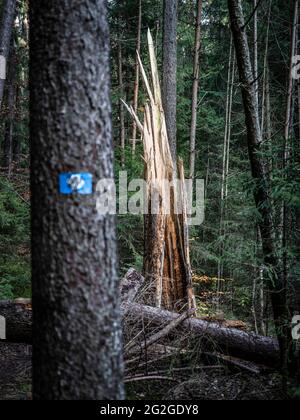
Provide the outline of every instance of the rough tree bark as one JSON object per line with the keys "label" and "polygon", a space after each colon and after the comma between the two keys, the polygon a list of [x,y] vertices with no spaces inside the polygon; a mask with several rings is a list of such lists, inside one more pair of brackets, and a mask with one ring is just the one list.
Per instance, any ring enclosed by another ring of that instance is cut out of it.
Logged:
{"label": "rough tree bark", "polygon": [[173,161],[176,162],[176,138],[177,134],[176,123],[177,97],[177,14],[178,0],[164,0],[164,12],[163,35],[163,78],[162,87],[163,93],[162,98],[166,121],[167,131]]}
{"label": "rough tree bark", "polygon": [[270,294],[274,316],[274,320],[281,351],[282,365],[284,368],[287,363],[288,346],[290,331],[288,326],[290,321],[287,307],[286,292],[274,241],[274,230],[272,218],[272,204],[268,192],[268,184],[265,166],[260,154],[260,147],[262,140],[257,99],[252,69],[248,42],[242,8],[241,0],[228,0],[228,4],[240,78],[244,106],[246,121],[249,154],[253,179],[255,183],[254,194],[256,206],[260,216],[259,225],[261,235],[265,266],[268,267],[269,273],[267,284]]}
{"label": "rough tree bark", "polygon": [[80,195],[75,193],[63,196],[59,194],[58,177],[60,173],[91,173],[95,182],[103,178],[113,178],[113,153],[111,123],[111,108],[109,94],[109,35],[105,0],[53,0],[49,3],[41,0],[30,1],[31,40],[30,71],[31,166],[32,216],[32,274],[33,296],[33,395],[36,400],[95,400],[123,398],[122,369],[121,317],[118,288],[115,216],[97,214],[96,208],[96,194]]}
{"label": "rough tree bark", "polygon": [[[3,14],[2,21],[0,29],[0,56],[3,56],[6,60],[8,60],[11,41],[12,32],[16,9],[16,0],[5,0],[3,8]],[[1,109],[3,98],[4,91],[5,81],[4,79],[0,79],[0,109]]]}
{"label": "rough tree bark", "polygon": [[193,77],[192,100],[192,118],[191,122],[190,143],[190,178],[193,179],[195,174],[196,141],[197,116],[198,106],[198,92],[199,88],[200,68],[200,61],[201,39],[201,26],[202,10],[203,0],[197,0],[197,15],[196,22],[195,39],[194,62]]}

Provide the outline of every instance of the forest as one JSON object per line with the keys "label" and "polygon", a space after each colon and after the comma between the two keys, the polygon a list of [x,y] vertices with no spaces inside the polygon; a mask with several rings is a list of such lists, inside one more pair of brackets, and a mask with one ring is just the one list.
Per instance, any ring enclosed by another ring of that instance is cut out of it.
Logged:
{"label": "forest", "polygon": [[137,401],[228,400],[299,400],[300,393],[300,0],[63,0],[0,0],[0,400],[133,400]]}

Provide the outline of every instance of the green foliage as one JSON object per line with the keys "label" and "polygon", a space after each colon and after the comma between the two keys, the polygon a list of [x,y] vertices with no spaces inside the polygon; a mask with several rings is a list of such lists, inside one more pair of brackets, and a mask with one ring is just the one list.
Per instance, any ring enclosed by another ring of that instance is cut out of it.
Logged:
{"label": "green foliage", "polygon": [[26,297],[30,296],[30,283],[31,279],[30,274],[30,235],[29,231],[30,219],[29,207],[25,204],[17,194],[12,183],[0,176],[0,299],[7,299],[17,297]]}
{"label": "green foliage", "polygon": [[[143,265],[143,215],[135,215],[127,214],[118,216],[117,230],[120,260],[120,271],[123,276],[129,268],[134,267],[141,272]],[[125,169],[122,168],[121,163],[121,153],[120,149],[116,149],[115,162],[115,168],[117,189],[119,192],[119,179],[118,175],[122,171],[126,170],[127,174],[127,183],[134,179],[143,179],[143,175],[144,165],[141,157],[142,153],[142,146],[138,144],[135,156],[132,156],[132,152],[130,147],[126,147],[125,152]],[[135,192],[131,192],[129,197]]]}

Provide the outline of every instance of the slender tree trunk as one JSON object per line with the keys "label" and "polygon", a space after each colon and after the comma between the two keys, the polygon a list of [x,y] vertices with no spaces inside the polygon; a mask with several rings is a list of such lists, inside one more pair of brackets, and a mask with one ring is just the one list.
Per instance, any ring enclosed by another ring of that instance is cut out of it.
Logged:
{"label": "slender tree trunk", "polygon": [[[140,75],[138,57],[136,57],[135,70],[135,78],[134,91],[133,104],[133,108],[136,114],[137,114],[138,105],[139,87],[139,81]],[[141,38],[142,16],[142,0],[139,0],[139,9],[138,26],[137,43],[137,47],[136,49],[138,54],[140,54],[141,44]],[[133,122],[132,143],[132,152],[134,156],[135,154],[136,149],[137,131],[137,127],[135,119]]]}
{"label": "slender tree trunk", "polygon": [[300,140],[300,81],[298,81],[297,84],[297,110],[298,126],[298,130],[297,132],[298,140]]}
{"label": "slender tree trunk", "polygon": [[193,77],[192,100],[192,118],[191,122],[190,143],[190,178],[193,179],[195,175],[195,169],[196,147],[196,134],[197,122],[198,100],[199,81],[200,75],[200,62],[201,40],[201,26],[202,10],[203,0],[197,0],[197,14],[196,23],[195,38],[194,61]]}
{"label": "slender tree trunk", "polygon": [[255,82],[254,83],[257,103],[259,104],[259,93],[258,72],[258,17],[257,4],[257,0],[254,0],[253,5],[255,12],[254,11],[253,21],[254,25],[253,30],[254,37],[253,44],[254,42],[253,61],[253,68],[254,78]]}
{"label": "slender tree trunk", "polygon": [[271,139],[270,130],[271,125],[270,110],[270,103],[269,80],[269,69],[268,65],[269,43],[270,22],[271,16],[272,4],[272,0],[270,0],[269,5],[268,19],[267,28],[266,40],[265,49],[264,59],[263,76],[262,102],[262,109],[261,126],[262,138],[265,139],[265,136],[269,140]]}
{"label": "slender tree trunk", "polygon": [[[267,140],[269,144],[268,145],[270,152],[271,157],[271,146],[272,148],[271,140],[272,136],[271,127],[271,107],[270,96],[269,73],[268,61],[269,47],[269,39],[270,25],[272,6],[273,0],[269,0],[269,4],[267,28],[264,57],[263,74],[262,103],[261,116],[261,127],[262,141]],[[259,268],[259,308],[260,330],[263,335],[266,335],[265,309],[266,305],[265,300],[265,285],[264,278],[265,268],[263,264]],[[261,236],[258,226],[258,235],[257,235],[259,247],[257,248],[260,250],[262,246]],[[267,163],[267,166],[269,173],[272,169],[272,156]],[[256,38],[257,40],[257,33]],[[273,208],[273,202],[272,205]]]}
{"label": "slender tree trunk", "polygon": [[270,79],[269,68],[267,69],[266,78],[266,134],[268,141],[271,141],[272,137],[272,130],[271,111],[271,107],[270,88]]}
{"label": "slender tree trunk", "polygon": [[274,230],[272,218],[272,207],[268,192],[268,182],[264,164],[260,154],[260,147],[262,139],[260,128],[258,106],[250,57],[249,48],[242,8],[241,0],[228,0],[229,9],[233,36],[235,45],[245,112],[247,132],[248,136],[248,147],[253,179],[255,183],[254,194],[256,206],[260,216],[259,226],[261,234],[264,259],[265,266],[269,268],[267,286],[269,287],[276,329],[281,350],[282,364],[283,368],[286,369],[289,339],[290,335],[289,320],[285,287],[282,276],[274,242]]}
{"label": "slender tree trunk", "polygon": [[[5,61],[7,61],[9,56],[9,52],[11,43],[11,39],[14,21],[16,9],[16,0],[5,0],[3,8],[3,15],[0,30],[0,56],[4,57]],[[5,79],[0,79],[0,110],[1,108],[3,99],[4,91]]]}
{"label": "slender tree trunk", "polygon": [[[219,233],[220,237],[224,237],[226,232],[225,220],[228,191],[229,162],[230,158],[231,125],[233,95],[235,72],[235,54],[233,48],[233,41],[231,36],[228,69],[227,90],[226,113],[225,129],[223,151],[223,167],[222,171],[221,194],[221,201],[220,224]],[[217,306],[219,311],[221,286],[221,282],[223,275],[223,264],[224,244],[222,240],[220,247],[220,256],[218,265],[217,300]]]}
{"label": "slender tree trunk", "polygon": [[254,276],[253,284],[252,289],[252,311],[254,323],[255,331],[257,335],[258,333],[258,325],[257,316],[256,303],[257,297],[256,299],[257,293],[257,269],[255,269]]}
{"label": "slender tree trunk", "polygon": [[16,68],[17,64],[15,47],[12,42],[11,53],[9,63],[7,86],[7,96],[6,94],[7,112],[5,126],[4,134],[3,153],[3,165],[7,170],[8,176],[11,175],[13,159],[13,147],[14,129],[14,125],[16,105],[16,74],[17,76]]}
{"label": "slender tree trunk", "polygon": [[209,179],[210,173],[210,148],[208,144],[207,155],[207,163],[206,168],[205,185],[205,199],[207,198],[208,194]]}
{"label": "slender tree trunk", "polygon": [[[21,149],[20,138],[18,134],[17,134],[15,129],[15,131],[13,137],[12,155],[12,159],[14,164],[14,167],[17,167],[19,163],[20,157],[20,147]],[[21,110],[21,88],[19,84],[16,88],[15,103],[15,113],[14,118],[16,122],[19,122],[20,118]]]}
{"label": "slender tree trunk", "polygon": [[267,335],[267,329],[265,319],[265,309],[266,305],[265,300],[265,290],[264,283],[265,285],[264,278],[264,268],[262,265],[259,270],[260,274],[260,320],[261,334],[263,335]]}
{"label": "slender tree trunk", "polygon": [[296,37],[298,17],[298,0],[294,0],[294,8],[293,25],[292,30],[291,49],[290,54],[289,75],[288,80],[287,103],[286,109],[285,128],[284,134],[285,142],[285,162],[288,158],[288,141],[290,136],[291,122],[291,118],[292,100],[294,89],[294,80],[292,76],[293,59],[296,49]]}
{"label": "slender tree trunk", "polygon": [[164,0],[164,17],[163,40],[163,106],[165,114],[168,138],[171,150],[173,161],[176,162],[176,138],[177,134],[176,123],[177,97],[177,12],[178,0]]}
{"label": "slender tree trunk", "polygon": [[119,110],[120,132],[120,136],[121,158],[121,165],[123,169],[125,166],[125,117],[124,108],[122,100],[124,96],[123,70],[123,63],[122,46],[120,40],[118,43],[118,70],[119,90],[120,94],[119,105]]}
{"label": "slender tree trunk", "polygon": [[[290,139],[292,120],[293,96],[295,84],[292,74],[293,58],[296,52],[297,29],[298,19],[298,7],[299,5],[298,0],[294,0],[294,11],[292,32],[291,41],[290,61],[288,81],[287,103],[286,108],[286,114],[284,136],[285,143],[284,146],[283,168],[285,172],[284,175],[287,180],[288,176],[287,172],[288,168],[290,155]],[[287,203],[284,201],[282,204],[281,214],[282,238],[282,248],[283,256],[282,258],[284,282],[286,289],[288,285],[288,255],[287,251],[288,241],[288,225],[290,216]]]}
{"label": "slender tree trunk", "polygon": [[30,1],[31,43],[30,63],[31,175],[32,207],[32,268],[33,302],[33,393],[35,400],[103,400],[123,398],[120,310],[118,287],[115,216],[98,214],[96,207],[96,195],[60,194],[58,176],[64,173],[91,173],[94,183],[104,178],[113,178],[113,147],[112,142],[109,67],[109,34],[105,1],[82,0],[74,5],[74,0],[53,0],[49,3],[41,0]]}

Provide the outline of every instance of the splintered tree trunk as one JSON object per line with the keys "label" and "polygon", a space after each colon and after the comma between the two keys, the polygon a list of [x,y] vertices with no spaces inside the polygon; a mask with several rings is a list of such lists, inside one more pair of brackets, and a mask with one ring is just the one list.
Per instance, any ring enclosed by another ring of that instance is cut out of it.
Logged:
{"label": "splintered tree trunk", "polygon": [[[186,306],[195,307],[189,253],[187,215],[183,165],[182,161],[178,161],[178,172],[180,179],[180,186],[165,190],[166,182],[175,182],[175,175],[173,160],[168,140],[165,117],[162,102],[157,65],[152,37],[148,31],[148,38],[152,78],[152,90],[139,57],[139,62],[150,103],[145,105],[145,117],[142,125],[132,107],[127,107],[142,134],[144,143],[145,178],[147,185],[147,214],[145,218],[145,237],[144,270],[146,281],[152,286],[149,298],[149,303],[166,309],[178,311]],[[181,211],[176,211],[179,207]]]}
{"label": "splintered tree trunk", "polygon": [[109,35],[105,0],[80,0],[53,0],[49,3],[41,0],[30,1],[31,38],[30,85],[31,148],[32,170],[31,179],[32,201],[32,269],[33,303],[33,393],[35,400],[102,400],[123,398],[122,375],[122,348],[118,286],[115,217],[108,215],[100,215],[96,210],[96,194],[83,195],[73,193],[63,196],[58,185],[58,175],[64,173],[91,173],[94,183],[103,178],[113,178],[113,154],[109,81]]}
{"label": "splintered tree trunk", "polygon": [[177,97],[177,14],[178,0],[164,0],[164,16],[163,39],[163,82],[162,87],[163,93],[162,98],[165,115],[168,138],[171,150],[172,157],[174,162],[176,161],[176,138],[177,134],[176,123]]}
{"label": "splintered tree trunk", "polygon": [[[136,56],[135,71],[135,78],[134,91],[133,104],[133,108],[136,114],[137,114],[138,106],[139,86],[140,72],[138,59]],[[138,25],[137,42],[137,46],[136,50],[138,54],[140,54],[141,44],[141,38],[142,16],[142,0],[139,0],[139,10]],[[134,156],[136,150],[137,130],[137,126],[135,120],[133,122],[132,143],[132,152]]]}
{"label": "splintered tree trunk", "polygon": [[230,16],[240,78],[245,113],[248,138],[248,146],[253,178],[255,182],[254,194],[256,206],[260,216],[259,226],[261,234],[265,266],[269,269],[267,286],[269,288],[278,340],[280,344],[282,360],[282,366],[285,367],[287,362],[286,358],[288,350],[288,345],[290,334],[290,330],[288,326],[290,321],[287,307],[286,290],[282,275],[274,241],[274,230],[272,218],[272,204],[268,192],[268,183],[263,160],[260,154],[260,147],[262,138],[261,134],[257,98],[253,81],[253,75],[248,42],[244,20],[241,0],[228,0]]}
{"label": "splintered tree trunk", "polygon": [[[0,56],[4,57],[6,61],[8,60],[11,41],[12,32],[16,9],[16,0],[4,0],[3,13],[2,21],[0,29]],[[4,91],[5,79],[0,79],[0,109],[1,109]]]}
{"label": "splintered tree trunk", "polygon": [[197,114],[198,108],[198,92],[199,88],[200,66],[200,60],[201,38],[201,26],[202,8],[203,0],[197,0],[197,13],[196,24],[195,39],[194,62],[193,77],[192,100],[192,118],[191,122],[190,143],[190,178],[193,179],[195,172],[196,143]]}

